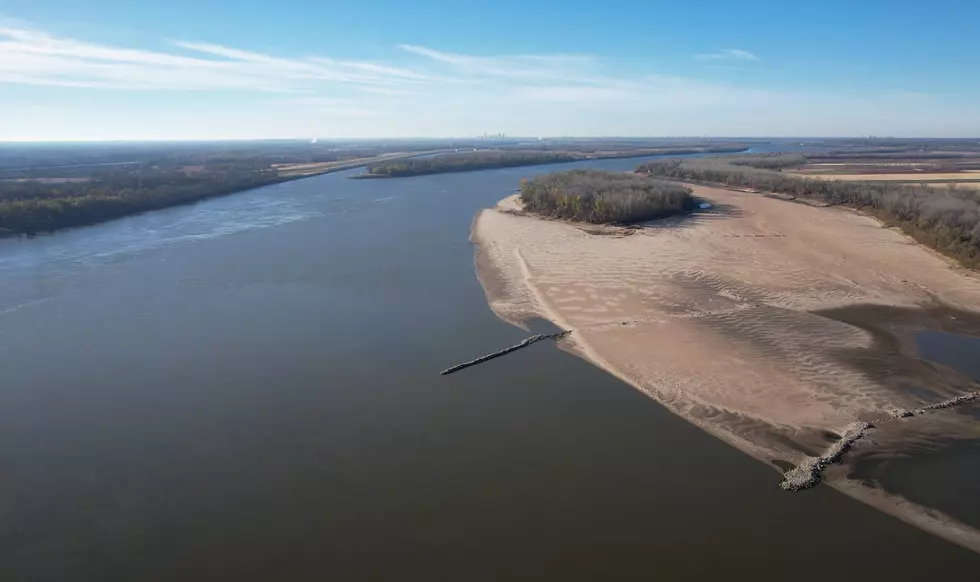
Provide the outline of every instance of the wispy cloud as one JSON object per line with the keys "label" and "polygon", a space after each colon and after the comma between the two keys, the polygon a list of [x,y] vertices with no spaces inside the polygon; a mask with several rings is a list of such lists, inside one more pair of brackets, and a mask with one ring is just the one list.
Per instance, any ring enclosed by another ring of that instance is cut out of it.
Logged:
{"label": "wispy cloud", "polygon": [[594,82],[600,80],[594,76],[594,70],[598,63],[595,57],[588,55],[577,55],[557,54],[533,55],[473,56],[446,52],[422,46],[402,44],[398,48],[413,54],[426,57],[440,63],[449,65],[458,74],[473,76],[534,80],[570,80],[580,82]]}
{"label": "wispy cloud", "polygon": [[714,52],[695,55],[695,58],[699,60],[719,60],[742,61],[756,61],[760,60],[758,56],[746,50],[734,48],[724,49]]}
{"label": "wispy cloud", "polygon": [[477,85],[510,93],[520,89],[560,84],[562,89],[527,90],[528,99],[566,100],[578,95],[589,101],[624,89],[626,81],[601,75],[601,61],[594,56],[560,54],[481,56],[459,54],[416,45],[397,45],[400,50],[416,58],[393,63],[334,59],[323,55],[296,57],[278,56],[201,41],[169,40],[170,50],[146,50],[99,44],[51,34],[31,28],[8,26],[0,28],[0,82],[54,86],[127,90],[209,90],[310,93],[317,94],[344,88],[373,95],[394,97]]}
{"label": "wispy cloud", "polygon": [[52,35],[34,30],[8,27],[0,29],[0,82],[132,90],[247,90],[273,92],[314,90],[326,83],[372,87],[398,86],[439,80],[419,72],[370,62],[342,61],[318,57],[282,58],[208,43],[175,41],[171,45],[188,53],[139,50],[91,43]]}
{"label": "wispy cloud", "polygon": [[[605,60],[592,55],[558,54],[477,56],[455,53],[417,45],[397,45],[402,52],[412,56],[393,62],[377,62],[336,59],[321,55],[294,57],[279,56],[211,43],[185,40],[169,41],[170,50],[146,50],[100,44],[50,34],[34,29],[10,25],[0,28],[0,83],[128,90],[243,91],[289,93],[323,96],[354,92],[374,99],[401,99],[426,94],[448,99],[475,91],[531,101],[558,102],[595,102],[626,99],[656,92],[659,100],[673,92],[688,96],[688,86],[652,77],[614,76],[606,73]],[[756,59],[754,55],[735,48],[705,58]]]}

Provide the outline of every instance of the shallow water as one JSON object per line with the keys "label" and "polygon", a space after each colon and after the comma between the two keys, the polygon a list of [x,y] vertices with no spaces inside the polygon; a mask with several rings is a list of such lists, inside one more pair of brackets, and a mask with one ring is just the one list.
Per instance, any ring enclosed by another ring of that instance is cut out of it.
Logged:
{"label": "shallow water", "polygon": [[808,565],[831,556],[850,575],[913,580],[936,572],[969,575],[980,565],[980,556],[939,540],[824,487],[795,495],[778,489],[779,473],[725,445],[600,370],[544,342],[444,378],[437,373],[448,366],[514,344],[528,334],[494,317],[473,271],[469,226],[476,211],[512,192],[521,177],[571,167],[634,168],[639,160],[606,161],[385,180],[346,180],[346,171],[28,240],[0,240],[0,570],[9,580],[543,580],[724,578],[747,573],[754,579],[824,579],[827,572]]}
{"label": "shallow water", "polygon": [[[980,528],[980,462],[980,440],[954,440],[944,441],[937,439],[925,447],[918,447],[914,454],[859,460],[852,475],[860,479],[873,479],[882,489],[929,508],[938,510],[974,528]],[[972,415],[978,414],[975,407]]]}
{"label": "shallow water", "polygon": [[[937,509],[971,526],[980,528],[980,440],[970,439],[936,438],[926,446],[916,446],[914,453],[863,460],[855,467],[855,477],[872,478],[885,490],[927,507]],[[929,330],[915,333],[915,344],[921,357],[951,368],[976,380],[980,380],[980,338],[954,333]],[[958,406],[952,414],[963,416],[963,422],[973,422],[980,417],[980,404],[974,402]],[[929,403],[943,400],[934,394],[922,400]]]}
{"label": "shallow water", "polygon": [[923,358],[948,366],[980,382],[980,337],[975,337],[959,334],[936,331],[923,331],[915,334],[916,347]]}

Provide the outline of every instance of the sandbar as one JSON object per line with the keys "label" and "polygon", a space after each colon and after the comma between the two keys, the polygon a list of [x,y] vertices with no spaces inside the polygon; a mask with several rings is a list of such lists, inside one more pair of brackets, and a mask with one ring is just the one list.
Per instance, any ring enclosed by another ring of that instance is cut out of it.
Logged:
{"label": "sandbar", "polygon": [[[691,185],[695,195],[712,203],[710,211],[645,224],[638,228],[600,228],[524,215],[516,194],[479,213],[472,226],[477,272],[495,313],[516,325],[539,316],[575,332],[563,341],[569,350],[616,375],[682,417],[781,471],[819,454],[856,423],[896,417],[902,411],[971,393],[978,386],[961,373],[917,359],[911,333],[926,327],[980,334],[980,278],[870,217],[851,210],[792,203],[755,193]],[[980,534],[952,518],[850,482],[839,468],[829,484],[933,532],[980,552]],[[963,422],[948,420],[959,428],[953,433],[960,438],[980,438],[980,431]],[[909,388],[913,385],[929,386],[929,397]]]}

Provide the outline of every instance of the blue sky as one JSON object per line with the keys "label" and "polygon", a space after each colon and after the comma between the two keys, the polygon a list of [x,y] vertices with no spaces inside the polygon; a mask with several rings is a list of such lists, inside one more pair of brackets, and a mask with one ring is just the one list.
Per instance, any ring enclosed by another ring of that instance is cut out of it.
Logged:
{"label": "blue sky", "polygon": [[742,2],[446,1],[360,0],[353,2],[172,0],[158,3],[97,0],[0,0],[0,140],[203,139],[217,138],[462,136],[502,132],[513,135],[770,136],[808,135],[980,136],[980,45],[977,41],[980,2],[938,0],[927,4],[898,1]]}

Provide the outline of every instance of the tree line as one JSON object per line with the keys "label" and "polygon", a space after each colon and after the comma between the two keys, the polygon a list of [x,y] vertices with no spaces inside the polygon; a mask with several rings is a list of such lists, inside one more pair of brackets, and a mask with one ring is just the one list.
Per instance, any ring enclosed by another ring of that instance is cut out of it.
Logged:
{"label": "tree line", "polygon": [[[747,148],[742,144],[695,147],[631,148],[623,144],[599,142],[587,142],[580,144],[563,144],[561,149],[555,149],[550,146],[532,147],[527,149],[491,150],[443,154],[373,164],[368,166],[365,174],[353,177],[367,178],[388,177],[405,177],[441,173],[472,171],[476,170],[570,162],[583,160],[705,153],[729,153],[742,151]],[[624,145],[620,150],[616,145]]]}
{"label": "tree line", "polygon": [[[0,235],[31,234],[91,224],[141,212],[183,204],[303,177],[310,174],[283,172],[276,164],[314,163],[353,160],[385,152],[388,146],[354,143],[345,145],[271,141],[238,143],[233,142],[154,144],[0,144]],[[407,148],[425,148],[429,142],[400,144]]]}
{"label": "tree line", "polygon": [[771,158],[756,158],[763,167],[754,167],[751,159],[732,158],[672,159],[652,161],[638,166],[637,173],[677,180],[720,184],[817,200],[832,205],[840,205],[858,209],[902,230],[924,244],[971,267],[980,267],[980,197],[979,193],[943,188],[895,184],[884,182],[857,182],[810,180],[766,168],[773,163]]}
{"label": "tree line", "polygon": [[728,163],[735,166],[742,166],[760,169],[779,170],[786,168],[803,166],[807,161],[807,158],[801,154],[756,154],[758,155],[740,156],[725,158]]}
{"label": "tree line", "polygon": [[585,159],[582,155],[571,152],[495,150],[445,154],[426,157],[412,158],[369,165],[364,177],[405,177],[440,173],[459,172],[486,169],[569,162]]}
{"label": "tree line", "polygon": [[274,170],[227,170],[199,175],[188,175],[181,171],[153,172],[141,177],[137,171],[121,173],[113,177],[94,179],[89,181],[50,183],[34,181],[0,181],[0,234],[32,234],[91,224],[145,211],[198,201],[203,199],[283,181]]}
{"label": "tree line", "polygon": [[520,198],[526,210],[549,217],[595,223],[634,223],[663,217],[694,208],[696,204],[689,189],[673,183],[656,180],[637,174],[582,169],[557,172],[522,181],[520,187]]}

